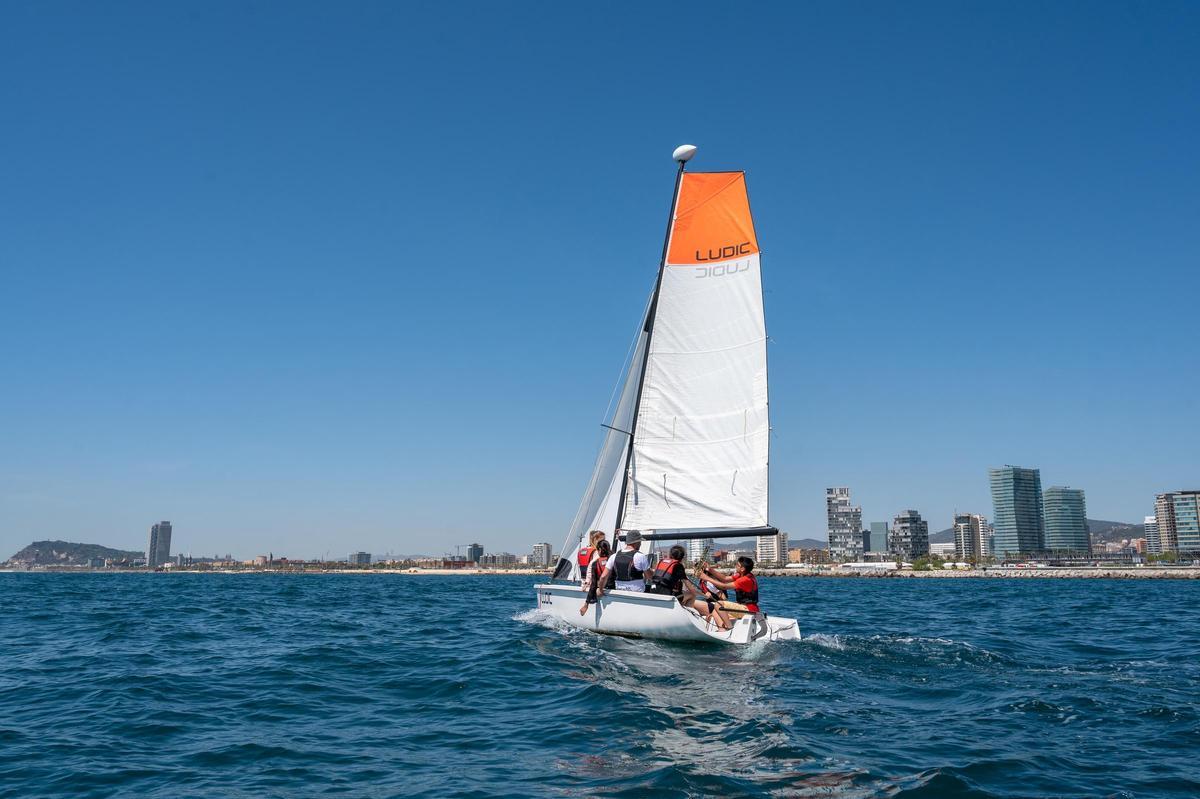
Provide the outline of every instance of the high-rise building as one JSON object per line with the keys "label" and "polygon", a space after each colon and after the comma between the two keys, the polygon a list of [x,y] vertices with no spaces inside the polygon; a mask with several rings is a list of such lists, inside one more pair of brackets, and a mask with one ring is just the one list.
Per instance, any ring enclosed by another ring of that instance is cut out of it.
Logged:
{"label": "high-rise building", "polygon": [[1178,552],[1183,553],[1196,554],[1200,553],[1200,491],[1182,491],[1174,493],[1173,500],[1174,533]]}
{"label": "high-rise building", "polygon": [[688,562],[707,561],[711,562],[716,548],[714,539],[690,539],[686,543]]}
{"label": "high-rise building", "polygon": [[1147,554],[1157,555],[1162,554],[1162,547],[1159,535],[1159,530],[1156,516],[1144,516],[1144,523]]}
{"label": "high-rise building", "polygon": [[863,548],[864,553],[883,554],[887,552],[887,545],[889,530],[886,522],[871,522],[868,529],[864,534]]}
{"label": "high-rise building", "polygon": [[1174,499],[1175,495],[1172,491],[1167,493],[1157,494],[1155,500],[1155,513],[1161,553],[1178,552],[1174,515]]}
{"label": "high-rise building", "polygon": [[788,561],[788,541],[787,534],[782,531],[772,536],[762,536],[757,539],[756,552],[756,566],[760,564],[777,565],[785,565]]}
{"label": "high-rise building", "polygon": [[1059,486],[1052,486],[1045,490],[1043,499],[1044,517],[1044,549],[1056,552],[1090,553],[1091,549],[1090,536],[1087,523],[1085,496],[1083,490]]}
{"label": "high-rise building", "polygon": [[993,505],[993,554],[1001,558],[1039,552],[1045,548],[1044,510],[1039,470],[1010,466],[988,469]]}
{"label": "high-rise building", "polygon": [[922,519],[918,511],[909,509],[894,517],[890,535],[888,551],[897,556],[910,559],[929,556],[930,552],[929,542],[928,523]]}
{"label": "high-rise building", "polygon": [[554,555],[552,545],[546,542],[542,542],[534,545],[529,565],[541,567],[547,567],[553,564]]}
{"label": "high-rise building", "polygon": [[147,554],[147,566],[153,568],[166,564],[170,559],[172,528],[171,521],[162,521],[153,525],[151,529]]}
{"label": "high-rise building", "polygon": [[829,550],[831,558],[835,560],[861,560],[863,549],[862,534],[861,507],[850,505],[850,489],[846,487],[827,488],[826,497]]}
{"label": "high-rise building", "polygon": [[484,548],[479,543],[472,543],[467,548],[467,561],[479,564],[484,555]]}
{"label": "high-rise building", "polygon": [[991,528],[984,516],[976,514],[955,513],[953,527],[955,538],[955,556],[961,560],[977,560],[990,554],[990,540]]}
{"label": "high-rise building", "polygon": [[371,561],[371,554],[367,552],[360,551],[351,553],[348,557],[348,561],[350,565],[370,565]]}

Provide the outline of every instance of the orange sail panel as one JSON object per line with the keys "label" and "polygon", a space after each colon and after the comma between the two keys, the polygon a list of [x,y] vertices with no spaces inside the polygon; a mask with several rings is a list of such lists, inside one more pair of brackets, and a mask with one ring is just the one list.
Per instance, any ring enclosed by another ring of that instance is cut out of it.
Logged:
{"label": "orange sail panel", "polygon": [[667,259],[668,264],[690,264],[727,261],[759,252],[749,205],[744,172],[718,172],[714,173],[685,173],[682,179]]}

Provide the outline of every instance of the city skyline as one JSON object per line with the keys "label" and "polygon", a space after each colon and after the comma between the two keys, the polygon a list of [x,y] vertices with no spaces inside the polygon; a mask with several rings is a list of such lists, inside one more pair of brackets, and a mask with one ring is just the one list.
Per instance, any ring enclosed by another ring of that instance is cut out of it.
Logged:
{"label": "city skyline", "polygon": [[[1054,485],[1043,492],[1040,487],[1040,469],[1007,466],[987,469],[993,495],[993,512],[997,512],[997,477],[1002,474],[1011,493],[1011,474],[1018,474],[1031,483],[1025,489],[1028,509],[1038,508],[1041,528],[1041,544],[1024,550],[996,549],[990,546],[993,529],[986,515],[954,511],[946,528],[935,521],[936,533],[951,533],[961,555],[966,537],[973,537],[974,544],[966,543],[966,554],[999,555],[1006,551],[1044,552],[1067,550],[1086,553],[1091,546],[1084,490]],[[780,541],[812,541],[824,541],[825,549],[831,549],[831,532],[835,523],[839,529],[838,539],[851,542],[850,550],[839,556],[843,559],[857,560],[867,553],[900,553],[909,558],[930,553],[930,524],[917,509],[905,509],[887,522],[864,522],[862,506],[852,506],[849,487],[826,488],[826,529],[822,534],[779,530]],[[1180,490],[1155,494],[1156,515],[1143,516],[1148,551],[1156,555],[1164,549],[1176,551],[1200,551],[1200,491]],[[354,553],[341,559],[328,547],[318,551],[293,552],[280,556],[308,560],[355,560],[355,555],[370,554],[371,560],[413,557],[463,558],[478,563],[485,552],[491,555],[532,556],[536,561],[542,548],[557,554],[559,545],[536,540],[528,545],[510,542],[487,546],[477,543],[448,546],[436,542],[430,547],[405,550],[388,545]],[[180,557],[207,557],[214,547],[185,545],[177,554],[172,554],[173,523],[164,521],[152,525],[148,545],[145,549],[147,562],[153,566]],[[702,559],[705,551],[720,548],[710,538],[684,540],[690,561]],[[1176,508],[1181,508],[1184,547],[1173,536],[1164,547],[1160,539],[1160,524],[1174,532]],[[914,553],[910,521],[915,523],[920,542]],[[239,558],[264,556],[261,550],[239,551]],[[108,546],[112,540],[75,542]],[[1057,514],[1053,533],[1050,520],[1052,506]],[[1127,520],[1106,520],[1131,525],[1139,523]],[[1063,537],[1075,534],[1074,544]],[[859,527],[857,540],[850,530]],[[161,546],[159,557],[152,555]],[[1025,532],[1026,541],[1034,534]]]}
{"label": "city skyline", "polygon": [[[949,546],[960,559],[1004,555],[993,547],[993,528],[985,515],[955,511],[950,526],[935,532],[952,535],[952,540],[932,544],[929,524],[916,509],[905,509],[889,522],[862,522],[862,507],[850,506],[849,487],[826,489],[827,526],[847,522],[847,530],[856,523],[861,527],[856,549],[837,560],[878,559],[881,552],[909,559],[926,556],[940,547]],[[366,563],[417,558],[440,558],[495,565],[497,556],[506,563],[521,562],[548,564],[558,550],[555,545],[541,540],[528,546],[507,544],[492,550],[478,543],[456,545],[453,552],[436,548],[402,551],[389,547],[371,552],[359,550],[341,558],[328,549],[321,552],[286,553],[260,552],[208,556],[212,549],[202,547],[171,554],[173,526],[168,520],[153,524],[143,561],[152,567],[179,560],[279,560]],[[1137,526],[1133,521],[1088,519],[1083,489],[1055,486],[1040,492],[1044,526],[1043,545],[1024,554],[1086,554],[1094,548],[1089,522],[1098,521]],[[1159,514],[1143,516],[1145,553],[1157,555],[1163,552],[1200,553],[1200,491],[1184,490],[1157,494],[1154,501]],[[755,558],[771,562],[790,549],[789,536],[799,543],[822,543],[816,535],[794,536],[782,529],[775,537],[756,539]],[[711,538],[686,539],[687,560],[703,560],[713,551],[721,549]],[[1035,487],[1040,481],[1039,470],[1010,467],[987,470],[994,487],[997,472],[1020,472],[1032,477]],[[1160,521],[1169,532],[1165,546],[1159,532]],[[104,541],[79,542],[75,544],[108,546]],[[830,551],[829,530],[821,548]],[[1178,543],[1177,527],[1183,530],[1183,544]]]}

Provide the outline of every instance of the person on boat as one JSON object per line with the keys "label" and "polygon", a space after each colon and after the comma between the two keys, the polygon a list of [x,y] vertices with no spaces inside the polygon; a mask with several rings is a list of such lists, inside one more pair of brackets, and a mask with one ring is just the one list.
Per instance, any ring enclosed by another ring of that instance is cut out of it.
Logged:
{"label": "person on boat", "polygon": [[614,576],[616,589],[629,591],[646,592],[645,573],[650,570],[649,559],[640,550],[643,538],[638,530],[627,532],[624,547],[610,556],[605,563],[605,570],[601,578],[602,584],[597,591],[597,596],[602,595],[607,588],[607,574],[611,572]]}
{"label": "person on boat", "polygon": [[730,576],[706,564],[701,564],[701,576],[720,589],[732,589],[735,593],[736,603],[723,603],[723,609],[738,611],[742,610],[752,613],[758,613],[758,583],[753,573],[754,563],[753,559],[747,556],[737,557],[734,574]]}
{"label": "person on boat", "polygon": [[611,553],[611,548],[606,539],[601,536],[596,543],[594,557],[591,558],[584,584],[589,588],[584,604],[580,607],[580,616],[586,615],[589,605],[596,603],[598,588],[604,579],[606,588],[613,587],[615,574],[609,573],[606,580],[603,576],[607,560]]}
{"label": "person on boat", "polygon": [[594,558],[597,547],[599,541],[605,539],[605,533],[600,530],[592,530],[589,534],[589,541],[586,547],[580,547],[577,554],[577,563],[583,587],[587,589],[590,572],[589,567]]}
{"label": "person on boat", "polygon": [[682,561],[686,555],[686,551],[681,545],[674,545],[669,551],[668,556],[656,565],[651,578],[650,592],[666,595],[673,595],[685,607],[693,610],[704,618],[712,620],[720,630],[726,630],[730,628],[729,622],[717,608],[717,603],[709,600],[698,592],[687,578],[686,569]]}
{"label": "person on boat", "polygon": [[723,601],[727,601],[729,598],[728,592],[719,588],[709,580],[705,579],[700,579],[700,586],[705,598],[715,603],[719,603]]}

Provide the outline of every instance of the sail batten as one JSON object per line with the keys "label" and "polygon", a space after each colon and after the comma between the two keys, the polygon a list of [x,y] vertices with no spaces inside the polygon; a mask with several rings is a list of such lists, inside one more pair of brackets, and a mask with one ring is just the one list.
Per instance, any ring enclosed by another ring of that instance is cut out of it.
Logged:
{"label": "sail batten", "polygon": [[766,338],[758,248],[742,172],[725,173],[687,173],[683,175],[651,319],[645,370],[639,394],[621,527],[628,529],[757,528],[767,527],[769,414],[767,393]]}

